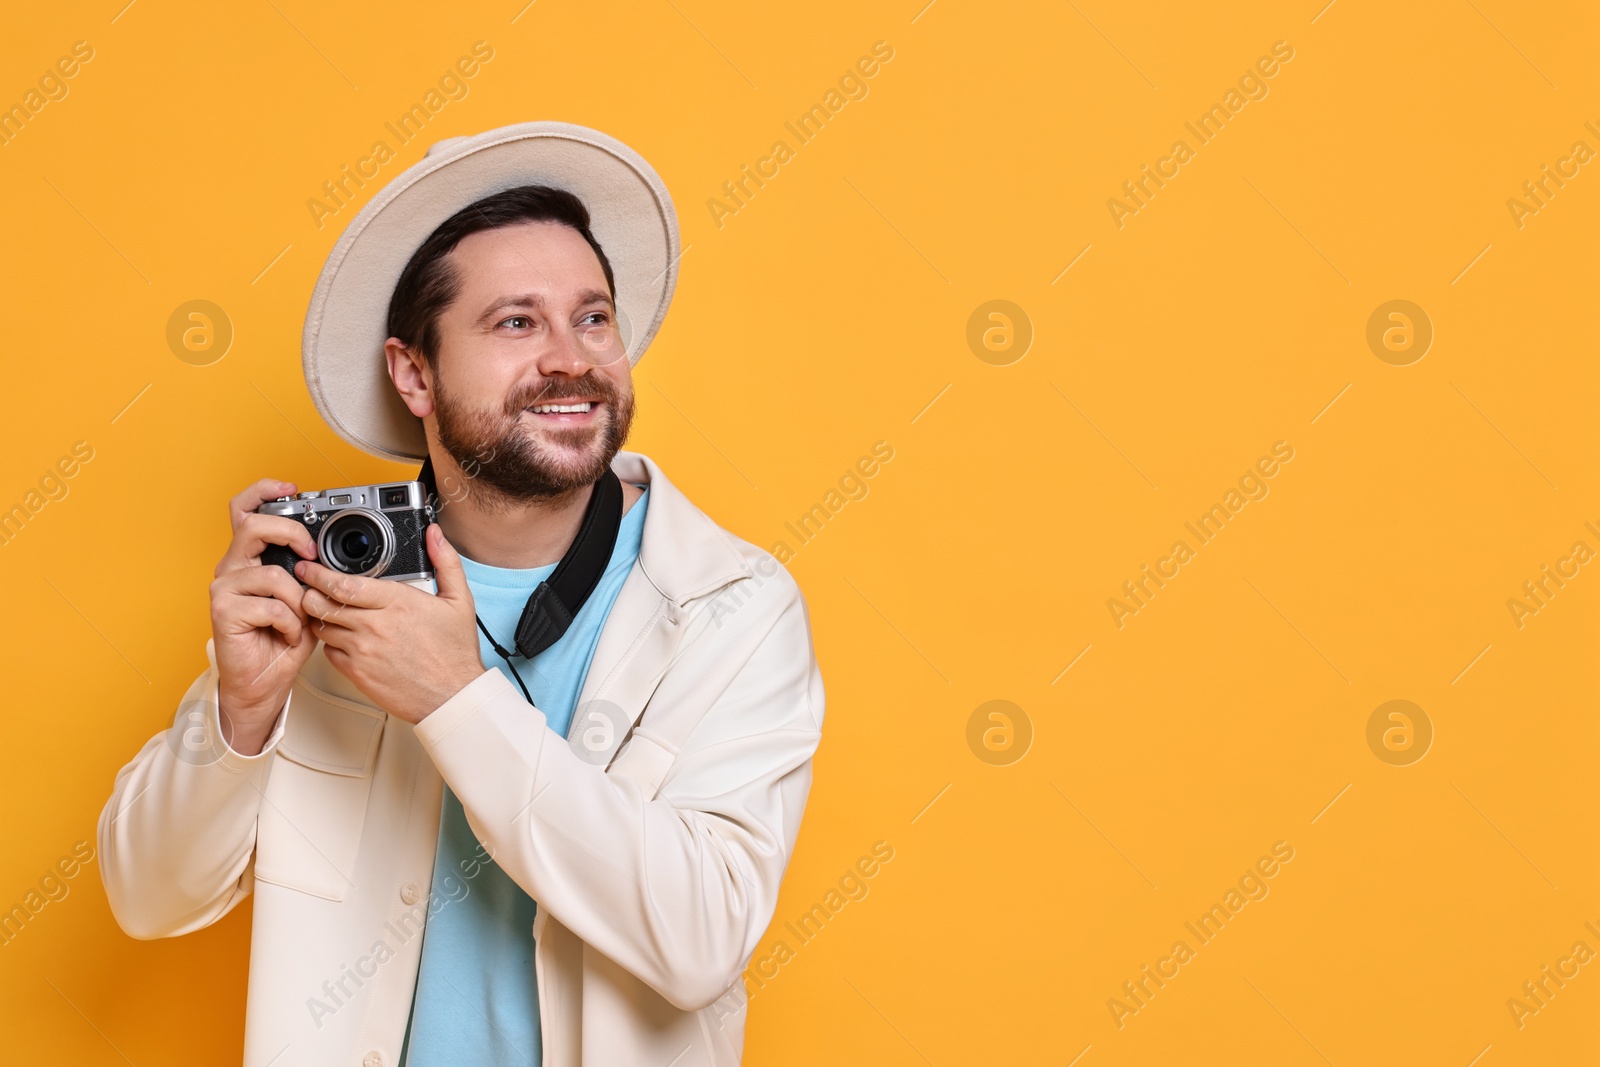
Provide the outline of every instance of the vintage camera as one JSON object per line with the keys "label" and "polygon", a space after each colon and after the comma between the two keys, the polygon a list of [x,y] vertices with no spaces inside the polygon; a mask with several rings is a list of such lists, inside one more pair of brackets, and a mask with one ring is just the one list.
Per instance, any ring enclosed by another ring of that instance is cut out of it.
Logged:
{"label": "vintage camera", "polygon": [[[425,545],[426,528],[436,516],[421,482],[413,482],[369,485],[305,492],[265,502],[256,509],[258,513],[288,517],[304,524],[316,540],[318,562],[346,574],[414,583],[430,587],[435,575]],[[302,557],[288,546],[268,544],[261,554],[261,563],[281,566],[293,573],[293,567]]]}

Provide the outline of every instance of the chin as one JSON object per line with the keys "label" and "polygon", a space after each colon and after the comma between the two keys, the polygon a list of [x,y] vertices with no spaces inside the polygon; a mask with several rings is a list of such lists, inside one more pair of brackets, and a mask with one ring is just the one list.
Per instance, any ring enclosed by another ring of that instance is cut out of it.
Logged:
{"label": "chin", "polygon": [[552,473],[570,477],[599,465],[605,460],[605,449],[595,442],[579,449],[551,445],[547,443],[538,452],[539,465]]}

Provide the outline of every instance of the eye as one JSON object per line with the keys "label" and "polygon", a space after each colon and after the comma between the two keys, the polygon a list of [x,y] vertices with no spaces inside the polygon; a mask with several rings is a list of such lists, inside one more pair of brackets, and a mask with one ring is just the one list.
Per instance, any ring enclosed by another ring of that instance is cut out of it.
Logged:
{"label": "eye", "polygon": [[582,321],[587,322],[591,320],[595,320],[593,324],[598,325],[604,325],[610,321],[609,313],[602,310],[588,313],[584,315]]}
{"label": "eye", "polygon": [[532,324],[532,320],[529,316],[523,315],[514,315],[502,321],[499,325],[504,326],[511,324],[513,329],[531,328]]}

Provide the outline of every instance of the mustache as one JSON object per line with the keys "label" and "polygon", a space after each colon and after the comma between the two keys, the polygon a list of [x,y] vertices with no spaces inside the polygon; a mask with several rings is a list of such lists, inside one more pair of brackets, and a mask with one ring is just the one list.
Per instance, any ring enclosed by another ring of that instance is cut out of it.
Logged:
{"label": "mustache", "polygon": [[609,380],[587,374],[579,378],[553,378],[514,392],[507,401],[506,414],[512,417],[531,405],[541,403],[557,403],[571,399],[597,398],[614,406],[618,396],[618,389]]}

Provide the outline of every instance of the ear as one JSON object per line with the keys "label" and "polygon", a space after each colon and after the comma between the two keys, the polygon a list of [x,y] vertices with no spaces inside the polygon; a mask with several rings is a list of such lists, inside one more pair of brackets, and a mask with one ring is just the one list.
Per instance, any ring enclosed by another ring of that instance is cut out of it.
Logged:
{"label": "ear", "polygon": [[396,389],[413,415],[423,419],[434,412],[435,405],[432,386],[432,372],[420,354],[407,346],[397,338],[391,337],[385,341],[384,350],[389,374]]}

